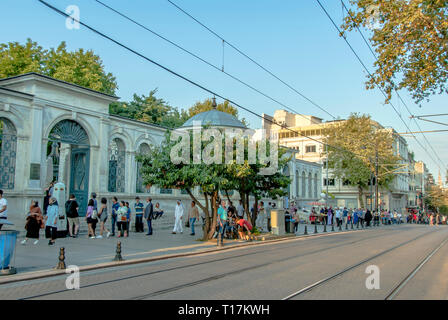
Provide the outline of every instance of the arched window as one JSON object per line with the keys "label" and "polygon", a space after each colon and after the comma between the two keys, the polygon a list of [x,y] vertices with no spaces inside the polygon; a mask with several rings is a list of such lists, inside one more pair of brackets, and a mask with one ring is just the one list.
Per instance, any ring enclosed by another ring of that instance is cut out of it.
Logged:
{"label": "arched window", "polygon": [[308,176],[308,194],[309,198],[312,198],[312,173],[310,172]]}
{"label": "arched window", "polygon": [[[290,172],[289,165],[285,165],[284,169],[283,170],[283,174],[288,177],[290,177]],[[291,184],[288,184],[287,193],[288,193],[288,197],[292,196],[291,195]]]}
{"label": "arched window", "polygon": [[295,174],[296,182],[296,197],[300,197],[299,187],[300,183],[299,179],[300,181],[299,171],[297,170]]}
{"label": "arched window", "polygon": [[318,177],[317,173],[315,173],[314,180],[314,198],[318,199],[316,198],[318,198]]}
{"label": "arched window", "polygon": [[0,188],[10,190],[14,189],[15,177],[16,158],[17,142],[17,132],[15,127],[12,122],[5,118],[0,118]]}
{"label": "arched window", "polygon": [[118,138],[114,138],[111,143],[109,150],[109,175],[108,192],[125,192],[125,146],[122,140]]}
{"label": "arched window", "polygon": [[305,171],[302,171],[302,197],[305,198],[306,198],[306,176]]}
{"label": "arched window", "polygon": [[[137,161],[136,164],[137,171],[136,174],[136,192],[139,193],[143,193],[147,192],[148,193],[150,192],[150,188],[148,188],[144,185],[143,181],[143,177],[141,171],[142,163]],[[148,154],[150,150],[150,149],[149,145],[145,143],[142,143],[139,147],[138,154],[143,154],[141,155]]]}

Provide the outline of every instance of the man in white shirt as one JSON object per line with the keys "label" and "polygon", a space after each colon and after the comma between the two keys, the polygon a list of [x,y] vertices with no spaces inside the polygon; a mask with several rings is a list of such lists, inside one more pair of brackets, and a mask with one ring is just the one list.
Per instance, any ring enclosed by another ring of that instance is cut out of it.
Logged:
{"label": "man in white shirt", "polygon": [[[3,199],[3,190],[0,190],[0,219],[2,219],[6,220],[7,218],[7,201],[4,197]],[[2,229],[3,224],[0,224],[0,229],[1,231],[1,227]]]}
{"label": "man in white shirt", "polygon": [[178,232],[183,233],[182,220],[182,218],[184,214],[184,208],[181,202],[181,200],[177,200],[177,204],[175,208],[175,223],[174,228],[172,234],[176,234]]}
{"label": "man in white shirt", "polygon": [[242,219],[244,216],[244,208],[243,204],[241,200],[239,200],[239,205],[237,207],[237,211],[238,217],[239,215]]}

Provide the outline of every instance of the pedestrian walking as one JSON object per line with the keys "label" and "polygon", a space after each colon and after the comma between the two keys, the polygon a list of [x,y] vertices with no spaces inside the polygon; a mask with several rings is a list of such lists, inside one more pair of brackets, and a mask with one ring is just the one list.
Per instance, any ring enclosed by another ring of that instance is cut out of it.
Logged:
{"label": "pedestrian walking", "polygon": [[195,223],[198,218],[199,220],[199,212],[197,207],[195,201],[192,201],[191,203],[191,207],[188,214],[189,221],[191,230],[191,234],[189,235],[195,235],[194,223]]}
{"label": "pedestrian walking", "polygon": [[47,213],[45,223],[45,229],[46,239],[50,239],[48,245],[54,245],[55,242],[57,237],[57,222],[59,215],[59,207],[56,198],[52,197],[51,197],[49,201],[49,205],[47,209]]}
{"label": "pedestrian walking", "polygon": [[103,197],[102,199],[101,197],[101,203],[100,207],[98,211],[98,216],[100,223],[100,235],[96,237],[99,238],[103,238],[103,232],[106,231],[107,233],[107,238],[109,238],[111,233],[107,228],[106,226],[106,222],[108,218],[108,212],[107,203],[107,199]]}
{"label": "pedestrian walking", "polygon": [[115,236],[115,227],[117,226],[118,229],[117,221],[118,222],[117,214],[118,216],[118,211],[120,208],[120,204],[118,201],[117,197],[114,196],[112,200],[113,204],[112,202],[111,222],[111,236]]}
{"label": "pedestrian walking", "polygon": [[154,216],[154,211],[153,207],[152,200],[149,196],[146,200],[147,204],[145,208],[144,215],[145,220],[147,221],[148,231],[146,235],[152,235],[153,233],[152,224],[152,220]]}
{"label": "pedestrian walking", "polygon": [[79,229],[79,213],[78,215],[79,206],[77,202],[74,194],[70,194],[69,199],[65,204],[65,208],[68,222],[69,226],[69,236],[74,238],[77,237]]}
{"label": "pedestrian walking", "polygon": [[182,218],[183,220],[184,210],[185,212],[184,207],[180,200],[177,200],[177,202],[174,213],[175,219],[174,230],[173,228],[172,234],[175,234],[179,232],[183,234]]}
{"label": "pedestrian walking", "polygon": [[25,228],[27,231],[25,239],[20,244],[25,245],[28,239],[36,239],[33,243],[35,246],[39,241],[39,235],[40,229],[42,229],[45,225],[43,221],[43,216],[40,208],[37,201],[32,201],[30,207],[28,216],[27,216]]}
{"label": "pedestrian walking", "polygon": [[135,231],[138,232],[144,232],[143,215],[144,208],[144,204],[140,202],[140,198],[138,196],[135,198],[136,202],[134,203],[135,217]]}
{"label": "pedestrian walking", "polygon": [[93,199],[89,199],[86,215],[86,221],[88,225],[88,235],[87,237],[91,239],[95,239],[96,238],[95,231],[96,225],[98,221],[97,218],[97,213],[94,209],[94,203]]}
{"label": "pedestrian walking", "polygon": [[340,226],[342,222],[341,217],[341,210],[338,208],[336,208],[335,213],[335,218],[337,223],[337,227],[339,227]]}

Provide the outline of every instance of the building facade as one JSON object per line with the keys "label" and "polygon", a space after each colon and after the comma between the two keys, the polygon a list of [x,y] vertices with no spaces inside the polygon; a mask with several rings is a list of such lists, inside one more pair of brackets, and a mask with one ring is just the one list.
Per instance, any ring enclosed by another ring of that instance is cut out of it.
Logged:
{"label": "building facade", "polygon": [[[263,114],[262,126],[270,136],[278,140],[280,145],[296,150],[296,157],[301,160],[318,163],[325,166],[324,147],[323,143],[325,130],[330,130],[335,123],[345,120],[338,120],[325,122],[321,119],[313,116],[307,115],[293,114],[283,110],[276,110],[273,116]],[[388,190],[380,188],[379,193],[379,207],[383,209],[400,210],[408,206],[409,181],[408,162],[408,147],[405,139],[399,135],[392,129],[388,128],[384,128],[379,124],[375,122],[375,125],[382,129],[391,131],[394,138],[393,150],[396,155],[400,156],[400,168],[395,174],[395,178]],[[321,180],[322,190],[326,191],[328,187],[328,204],[332,206],[355,208],[361,206],[359,199],[357,188],[348,184],[347,182],[341,179],[336,179],[332,176],[331,169],[328,170],[324,167]],[[374,207],[374,187],[372,186],[363,192],[363,202],[368,209]],[[280,125],[288,126],[288,130],[283,128]],[[279,124],[273,124],[272,121]],[[292,132],[290,129],[298,132]]]}
{"label": "building facade", "polygon": [[[88,197],[93,192],[108,199],[109,207],[113,197],[133,203],[136,196],[144,197],[151,196],[154,202],[159,202],[168,216],[172,215],[176,199],[190,200],[189,194],[180,189],[161,189],[156,186],[146,187],[139,172],[141,166],[136,160],[136,155],[147,151],[151,145],[158,145],[163,141],[166,128],[109,114],[109,104],[119,98],[35,73],[31,73],[0,80],[0,170],[1,174],[0,185],[8,202],[8,218],[19,227],[24,225],[31,200],[38,200],[42,208],[46,188],[51,181],[60,181],[66,185],[65,196],[74,193],[80,205],[80,214],[85,215]],[[295,178],[295,172],[305,172],[309,179],[305,183],[310,200],[315,198],[317,184],[312,182],[320,178],[319,166],[310,163],[309,170],[305,163],[293,161],[287,174]],[[289,188],[294,194],[296,181]],[[202,199],[199,190],[195,190],[198,199]],[[234,193],[233,198],[238,200],[238,194]],[[167,223],[171,223],[168,217]]]}

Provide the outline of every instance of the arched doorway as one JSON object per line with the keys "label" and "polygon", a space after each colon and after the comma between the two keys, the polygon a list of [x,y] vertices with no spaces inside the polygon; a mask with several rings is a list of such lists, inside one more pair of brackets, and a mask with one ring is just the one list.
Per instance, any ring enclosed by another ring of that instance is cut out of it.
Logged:
{"label": "arched doorway", "polygon": [[17,132],[15,127],[12,122],[5,118],[0,118],[0,189],[6,189],[10,190],[14,189],[15,179],[16,156],[17,146]]}
{"label": "arched doorway", "polygon": [[90,147],[88,135],[84,129],[76,121],[70,120],[62,120],[55,125],[50,132],[47,156],[53,156],[53,180],[64,182],[67,186],[70,194],[74,194],[79,205],[79,212],[80,216],[85,216],[88,197],[89,175],[90,153]]}

